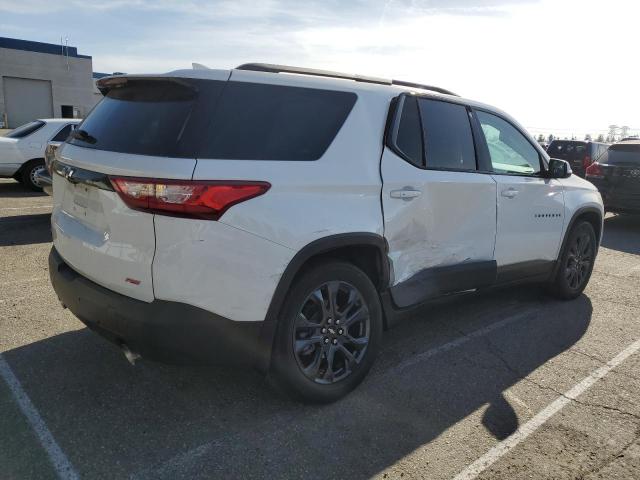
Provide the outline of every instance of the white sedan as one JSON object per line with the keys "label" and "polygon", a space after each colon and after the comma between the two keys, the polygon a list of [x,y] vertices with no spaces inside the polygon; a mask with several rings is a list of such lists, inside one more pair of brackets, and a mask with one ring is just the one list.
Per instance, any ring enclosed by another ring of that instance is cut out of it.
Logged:
{"label": "white sedan", "polygon": [[62,142],[66,139],[73,129],[81,120],[77,119],[62,119],[39,119],[14,129],[5,136],[0,138],[0,177],[13,178],[22,183],[27,187],[36,191],[42,190],[42,186],[38,178],[39,174],[45,170],[44,157],[45,149],[49,141],[58,141]]}

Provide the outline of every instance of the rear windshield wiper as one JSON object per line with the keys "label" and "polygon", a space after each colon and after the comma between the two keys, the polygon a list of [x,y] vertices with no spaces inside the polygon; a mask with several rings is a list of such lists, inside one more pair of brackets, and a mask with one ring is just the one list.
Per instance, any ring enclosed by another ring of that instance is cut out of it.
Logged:
{"label": "rear windshield wiper", "polygon": [[71,134],[72,137],[87,143],[94,144],[97,142],[97,139],[91,135],[85,130],[81,129],[75,129]]}

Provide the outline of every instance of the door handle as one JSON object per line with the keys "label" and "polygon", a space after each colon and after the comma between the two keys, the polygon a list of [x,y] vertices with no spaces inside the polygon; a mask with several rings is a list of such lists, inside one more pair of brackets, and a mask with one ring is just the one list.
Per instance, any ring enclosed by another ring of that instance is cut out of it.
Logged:
{"label": "door handle", "polygon": [[407,187],[406,189],[392,190],[390,193],[391,198],[395,198],[409,200],[413,198],[419,197],[421,195],[421,191],[413,189]]}
{"label": "door handle", "polygon": [[512,198],[516,197],[518,195],[519,191],[513,188],[509,188],[507,189],[502,191],[501,194],[503,197]]}

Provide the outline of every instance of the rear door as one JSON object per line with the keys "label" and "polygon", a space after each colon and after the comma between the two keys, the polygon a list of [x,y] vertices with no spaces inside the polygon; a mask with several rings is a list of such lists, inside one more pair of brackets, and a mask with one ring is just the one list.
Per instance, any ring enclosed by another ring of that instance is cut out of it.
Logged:
{"label": "rear door", "polygon": [[493,171],[493,177],[497,183],[497,232],[495,250],[495,255],[501,280],[511,280],[511,276],[518,278],[545,273],[557,256],[564,219],[564,200],[562,184],[559,180],[544,177],[541,155],[525,135],[509,121],[492,113],[481,111],[475,111],[486,143]]}
{"label": "rear door", "polygon": [[192,123],[206,121],[206,110],[218,96],[229,73],[220,71],[220,81],[166,78],[138,78],[118,79],[103,99],[60,149],[53,170],[54,208],[52,218],[55,248],[70,266],[95,282],[120,293],[145,301],[153,301],[152,264],[155,250],[154,215],[129,208],[114,190],[111,180],[115,177],[135,177],[177,179],[191,179],[196,164],[195,151],[200,130]]}
{"label": "rear door", "polygon": [[395,119],[382,159],[383,190],[382,195],[385,229],[394,276],[392,295],[397,306],[405,307],[440,294],[469,289],[492,282],[495,276],[494,251],[496,228],[496,183],[490,175],[478,173],[476,156],[469,111],[464,105],[410,95],[401,95],[398,100]]}

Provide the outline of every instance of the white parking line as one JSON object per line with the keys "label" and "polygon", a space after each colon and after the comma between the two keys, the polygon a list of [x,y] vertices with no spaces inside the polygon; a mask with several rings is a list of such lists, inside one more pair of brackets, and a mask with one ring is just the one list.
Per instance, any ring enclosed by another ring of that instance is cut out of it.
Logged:
{"label": "white parking line", "polygon": [[52,208],[52,205],[34,205],[34,206],[14,207],[4,207],[0,208],[0,211],[11,211],[29,209],[50,208]]}
{"label": "white parking line", "polygon": [[565,393],[559,397],[524,424],[519,427],[517,431],[505,440],[499,443],[457,475],[453,480],[472,480],[528,437],[549,420],[554,415],[590,388],[599,380],[606,376],[609,372],[618,366],[628,358],[640,350],[640,340],[637,340],[604,365],[593,372]]}
{"label": "white parking line", "polygon": [[[381,372],[381,376],[396,375],[406,368],[458,347],[474,339],[481,337],[506,326],[534,315],[535,311],[531,310],[518,313],[467,334],[461,336],[451,341],[420,353],[408,359],[387,371]],[[220,445],[221,441],[232,441],[228,437],[223,440],[213,440],[176,455],[160,465],[142,471],[130,477],[133,479],[150,478],[172,478],[178,476],[185,466],[193,465],[198,459]],[[275,420],[271,416],[270,421]],[[257,426],[256,431],[261,430]]]}
{"label": "white parking line", "polygon": [[34,431],[41,445],[46,452],[59,478],[65,480],[73,480],[80,478],[71,463],[59,446],[39,413],[22,387],[20,382],[2,355],[0,353],[0,374],[10,389],[19,407]]}

